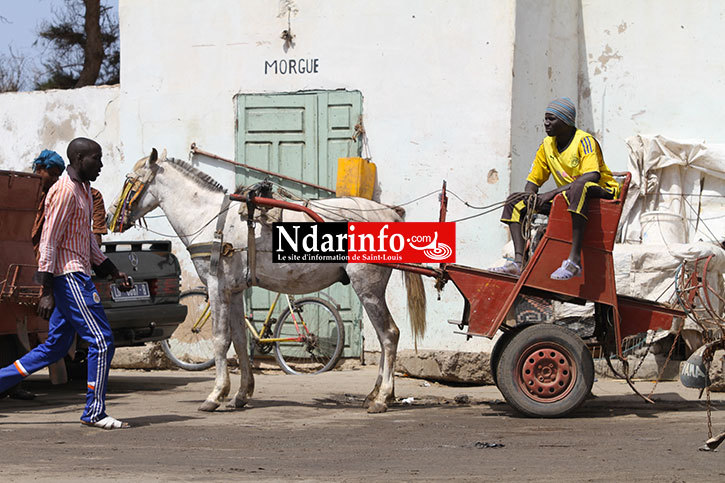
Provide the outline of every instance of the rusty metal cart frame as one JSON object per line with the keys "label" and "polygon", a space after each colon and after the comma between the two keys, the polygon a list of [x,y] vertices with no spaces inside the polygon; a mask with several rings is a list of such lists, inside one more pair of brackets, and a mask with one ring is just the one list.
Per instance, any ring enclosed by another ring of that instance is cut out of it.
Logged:
{"label": "rusty metal cart frame", "polygon": [[[658,303],[617,294],[612,253],[618,225],[631,177],[630,173],[621,173],[622,187],[619,198],[614,200],[593,199],[589,201],[588,218],[582,249],[583,276],[564,281],[551,280],[550,275],[568,255],[571,245],[571,216],[562,195],[555,197],[546,231],[521,275],[516,277],[456,264],[442,265],[438,268],[411,264],[385,264],[393,268],[409,271],[436,278],[438,288],[451,280],[464,298],[462,319],[456,322],[465,335],[492,338],[500,330],[504,331],[491,353],[491,366],[497,385],[509,404],[526,415],[542,417],[556,417],[564,415],[576,408],[589,396],[594,379],[593,360],[585,343],[569,329],[551,324],[531,324],[512,327],[503,324],[519,294],[582,304],[592,301],[595,305],[595,335],[607,354],[618,356],[626,366],[622,351],[622,341],[625,337],[655,329],[671,329],[674,317],[685,317],[685,312]],[[274,206],[305,212],[316,221],[324,221],[307,207],[268,198],[231,195],[231,199],[266,206]],[[446,200],[444,183],[441,199],[440,221],[445,221]]]}

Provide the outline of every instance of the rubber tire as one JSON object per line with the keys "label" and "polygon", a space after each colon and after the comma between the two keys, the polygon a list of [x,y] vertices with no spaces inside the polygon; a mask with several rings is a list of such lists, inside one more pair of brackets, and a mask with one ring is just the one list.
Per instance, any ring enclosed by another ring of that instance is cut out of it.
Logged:
{"label": "rubber tire", "polygon": [[[177,366],[185,370],[192,371],[198,371],[207,369],[215,365],[215,360],[213,356],[210,359],[199,362],[191,362],[183,360],[174,353],[174,349],[168,340],[173,339],[175,334],[185,331],[190,331],[191,326],[196,322],[192,318],[197,318],[196,311],[191,310],[192,306],[199,305],[202,296],[206,301],[207,295],[206,290],[200,289],[192,289],[181,293],[179,302],[190,304],[186,319],[179,325],[170,338],[162,341],[161,344],[162,349],[168,358]],[[207,332],[211,327],[211,320],[208,320],[204,325]],[[200,337],[199,341],[206,339]]]}
{"label": "rubber tire", "polygon": [[[564,416],[575,409],[585,401],[591,391],[594,379],[594,367],[591,354],[581,339],[568,329],[551,324],[536,324],[524,328],[512,338],[503,350],[498,363],[497,372],[498,387],[508,403],[517,411],[527,416],[552,418]],[[530,348],[541,343],[554,345],[568,353],[569,363],[576,371],[576,377],[566,387],[570,387],[569,392],[560,400],[549,402],[537,401],[521,388],[518,380],[517,367],[520,359]]]}
{"label": "rubber tire", "polygon": [[503,333],[494,346],[490,356],[490,369],[495,384],[497,385],[497,370],[498,362],[503,351],[516,334],[525,328],[534,324],[530,323],[526,323],[514,327]]}
{"label": "rubber tire", "polygon": [[[341,356],[343,351],[345,338],[343,321],[336,307],[327,300],[316,297],[307,297],[296,299],[294,303],[295,308],[299,306],[312,305],[318,305],[329,313],[334,320],[337,331],[337,335],[333,355],[324,364],[321,368],[307,372],[295,370],[285,357],[283,348],[279,342],[275,343],[274,354],[277,361],[282,370],[288,374],[296,375],[305,374],[318,374],[329,370],[335,367]],[[280,338],[285,325],[294,324],[290,318],[289,306],[281,313],[274,330],[274,338]]]}

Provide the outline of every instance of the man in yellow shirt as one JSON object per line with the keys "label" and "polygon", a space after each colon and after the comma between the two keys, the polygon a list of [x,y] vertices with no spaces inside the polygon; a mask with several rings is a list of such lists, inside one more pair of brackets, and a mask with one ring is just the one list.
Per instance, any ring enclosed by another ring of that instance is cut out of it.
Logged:
{"label": "man in yellow shirt", "polygon": [[[521,221],[526,212],[526,199],[533,194],[538,194],[535,208],[538,213],[548,214],[555,196],[560,193],[564,194],[572,220],[572,246],[569,256],[550,277],[556,280],[566,280],[582,274],[581,259],[581,245],[587,221],[586,212],[587,200],[591,198],[613,199],[619,195],[620,186],[604,162],[600,146],[593,136],[575,127],[576,109],[569,98],[559,98],[549,103],[545,112],[544,124],[547,135],[537,152],[523,192],[510,194],[506,202],[501,221],[509,225],[515,252],[514,260],[492,270],[501,273],[519,275],[523,268],[523,257],[526,243],[521,232]],[[558,188],[538,195],[539,187],[552,175]]]}

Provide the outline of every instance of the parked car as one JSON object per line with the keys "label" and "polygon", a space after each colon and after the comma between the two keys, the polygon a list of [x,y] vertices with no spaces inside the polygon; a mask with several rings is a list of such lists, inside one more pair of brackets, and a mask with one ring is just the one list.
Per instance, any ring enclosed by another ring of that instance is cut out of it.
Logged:
{"label": "parked car", "polygon": [[127,292],[121,292],[112,280],[93,278],[114,335],[116,347],[139,345],[151,341],[158,341],[168,338],[185,318],[187,310],[186,306],[179,303],[181,270],[178,260],[171,252],[171,242],[162,240],[151,241],[107,242],[102,243],[102,249],[106,255],[120,270],[133,278],[134,288]]}

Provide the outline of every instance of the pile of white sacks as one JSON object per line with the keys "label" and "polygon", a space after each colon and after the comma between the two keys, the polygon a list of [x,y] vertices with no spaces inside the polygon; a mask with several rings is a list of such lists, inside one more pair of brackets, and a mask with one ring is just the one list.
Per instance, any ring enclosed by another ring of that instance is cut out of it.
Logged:
{"label": "pile of white sacks", "polygon": [[[724,295],[725,251],[722,244],[725,240],[725,145],[708,145],[668,140],[660,136],[638,136],[626,140],[630,153],[628,169],[633,175],[620,223],[619,243],[615,244],[614,255],[617,293],[662,302],[672,301],[675,289],[673,282],[678,268],[682,262],[713,255],[708,272],[708,284],[720,293]],[[701,344],[701,327],[686,318],[682,336],[691,352]],[[570,304],[555,304],[555,318],[578,316],[585,317],[594,313],[591,306],[582,307]],[[710,297],[722,315],[724,307],[719,306],[717,297]],[[656,340],[668,335],[665,330],[651,339]]]}

